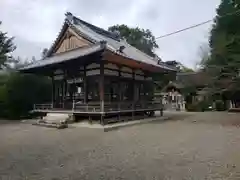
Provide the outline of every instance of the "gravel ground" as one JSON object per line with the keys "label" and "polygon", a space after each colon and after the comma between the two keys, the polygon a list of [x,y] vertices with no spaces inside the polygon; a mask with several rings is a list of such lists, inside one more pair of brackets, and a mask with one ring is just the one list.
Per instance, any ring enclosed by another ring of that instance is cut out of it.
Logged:
{"label": "gravel ground", "polygon": [[72,179],[77,180],[92,179],[96,180],[107,179],[123,179],[138,180],[145,179],[149,180],[154,179],[172,179],[176,180],[189,179],[240,179],[240,130],[238,125],[240,124],[240,114],[233,114],[212,112],[210,113],[179,113],[169,114],[173,119],[162,122],[157,122],[136,126],[121,129],[104,133],[100,130],[81,128],[70,128],[63,130],[59,130],[35,126],[24,123],[4,123],[0,124],[0,180],[18,179],[45,180],[55,180]]}

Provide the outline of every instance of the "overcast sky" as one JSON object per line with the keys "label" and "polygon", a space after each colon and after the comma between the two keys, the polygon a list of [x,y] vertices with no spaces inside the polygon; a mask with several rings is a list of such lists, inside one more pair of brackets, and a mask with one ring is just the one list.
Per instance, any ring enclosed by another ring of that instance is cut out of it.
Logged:
{"label": "overcast sky", "polygon": [[[119,0],[40,0],[0,0],[0,20],[2,23],[1,30],[7,31],[10,36],[14,36],[17,49],[14,53],[15,56],[20,56],[24,58],[35,56],[39,58],[43,48],[48,48],[57,36],[60,30],[64,20],[64,15],[68,10],[80,18],[91,23],[106,29],[110,26],[116,24],[126,24],[132,27],[138,27],[150,29],[156,37],[180,29],[205,21],[214,17],[216,9],[221,0]],[[199,58],[199,46],[207,42],[211,25],[211,23],[192,30],[162,39],[158,39],[159,49],[155,51],[164,61],[171,60],[177,60],[190,67],[194,67]]]}

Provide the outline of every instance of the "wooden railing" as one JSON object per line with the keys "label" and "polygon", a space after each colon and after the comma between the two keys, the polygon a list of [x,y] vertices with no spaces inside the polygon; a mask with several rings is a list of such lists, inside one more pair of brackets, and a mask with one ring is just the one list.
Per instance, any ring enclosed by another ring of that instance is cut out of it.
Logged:
{"label": "wooden railing", "polygon": [[48,110],[53,108],[53,104],[34,104],[34,110]]}
{"label": "wooden railing", "polygon": [[74,110],[86,112],[101,112],[101,109],[100,102],[91,102],[87,103],[75,103],[73,107]]}
{"label": "wooden railing", "polygon": [[[129,111],[148,110],[159,110],[163,108],[163,106],[161,102],[149,101],[142,101],[136,102],[128,101],[125,101],[121,102],[104,102],[104,107],[103,111],[105,112],[120,111]],[[34,110],[55,110],[53,109],[62,110],[70,110],[74,111],[91,112],[101,112],[101,106],[100,102],[90,102],[86,104],[85,103],[75,102],[69,103],[71,102],[67,103],[62,103],[57,105],[49,104],[35,104],[34,106]]]}

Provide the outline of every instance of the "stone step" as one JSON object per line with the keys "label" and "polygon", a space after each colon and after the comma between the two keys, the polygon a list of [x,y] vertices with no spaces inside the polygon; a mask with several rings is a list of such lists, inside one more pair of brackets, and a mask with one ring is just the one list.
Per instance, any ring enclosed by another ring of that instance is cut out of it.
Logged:
{"label": "stone step", "polygon": [[68,124],[58,124],[43,122],[40,121],[36,123],[31,124],[34,125],[46,127],[53,128],[61,129],[64,129],[68,127]]}
{"label": "stone step", "polygon": [[69,120],[70,116],[69,114],[59,113],[47,113],[47,115],[45,117],[44,116],[42,120],[48,123],[60,124],[65,123]]}

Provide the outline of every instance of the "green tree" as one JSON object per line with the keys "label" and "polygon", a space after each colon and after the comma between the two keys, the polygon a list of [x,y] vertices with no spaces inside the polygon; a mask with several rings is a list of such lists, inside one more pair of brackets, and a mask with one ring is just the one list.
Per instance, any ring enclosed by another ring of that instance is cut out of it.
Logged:
{"label": "green tree", "polygon": [[216,90],[220,92],[225,91],[236,91],[239,87],[240,58],[240,28],[239,24],[240,20],[240,0],[222,0],[220,5],[217,10],[217,15],[215,19],[215,22],[212,29],[210,38],[209,42],[210,48],[210,58],[206,60],[204,64],[204,68],[209,74],[212,78],[212,82],[211,85],[212,89],[216,92]]}
{"label": "green tree", "polygon": [[199,59],[197,63],[196,62],[196,67],[198,71],[202,71],[205,67],[207,62],[209,61],[210,57],[210,49],[209,44],[204,44],[206,43],[202,44],[199,48],[198,55],[199,53]]}
{"label": "green tree", "polygon": [[[12,59],[12,56],[10,55],[15,49],[16,48],[13,43],[13,38],[9,38],[7,35],[7,33],[5,33],[0,30],[0,69],[1,69],[8,66],[8,61],[9,63]],[[1,26],[1,22],[0,20],[0,24]]]}
{"label": "green tree", "polygon": [[149,55],[153,57],[155,57],[154,49],[159,47],[158,46],[156,42],[156,39],[152,33],[149,29],[144,30],[146,29],[134,28],[129,27],[126,25],[115,25],[108,28],[108,30],[112,32],[118,32],[121,37],[126,39],[127,42],[131,45],[144,52]]}

